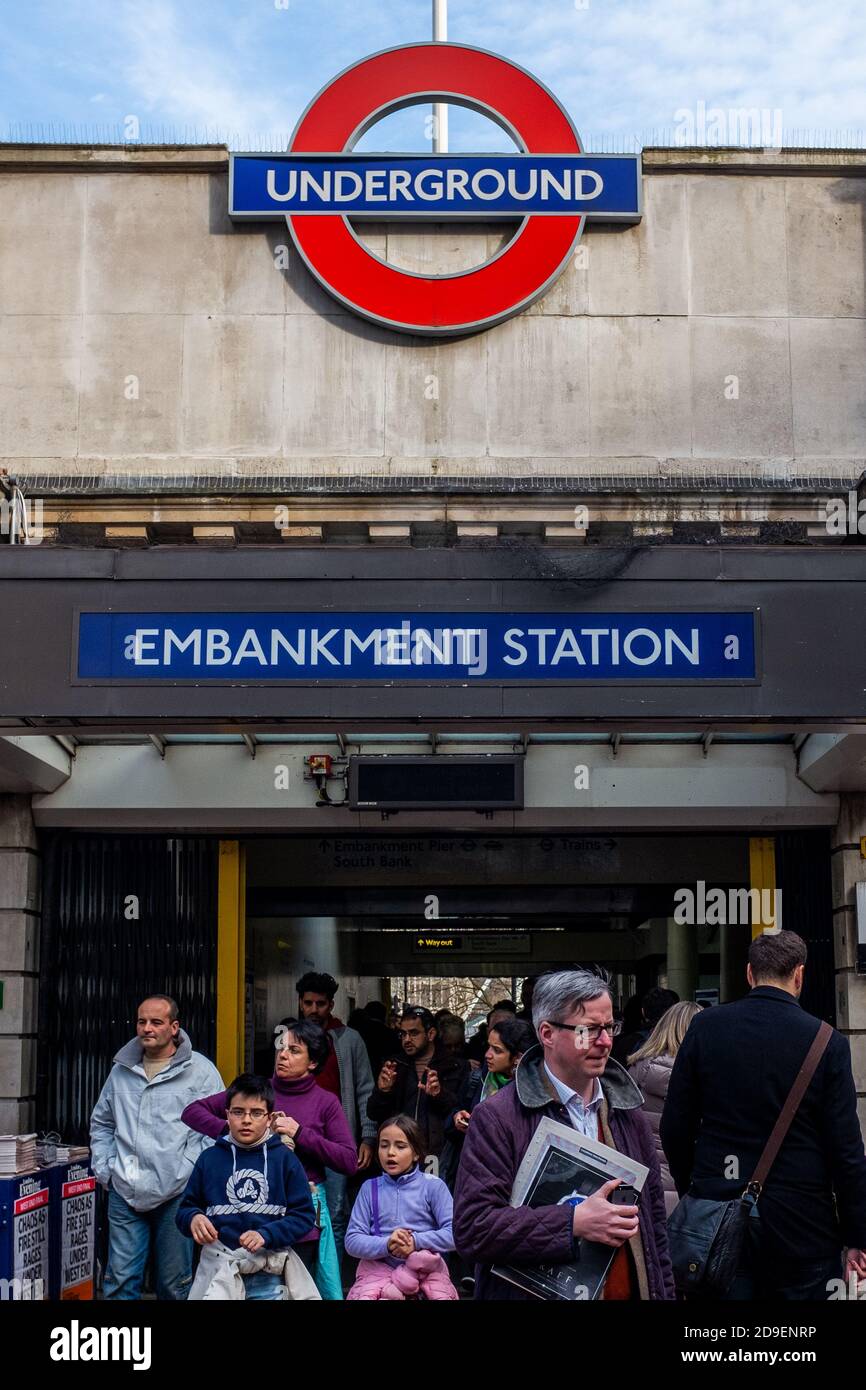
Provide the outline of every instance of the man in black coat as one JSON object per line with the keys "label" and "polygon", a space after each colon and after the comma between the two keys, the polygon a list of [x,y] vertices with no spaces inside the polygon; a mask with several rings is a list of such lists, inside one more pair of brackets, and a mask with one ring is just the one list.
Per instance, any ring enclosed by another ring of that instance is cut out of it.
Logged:
{"label": "man in black coat", "polygon": [[[676,1056],[659,1131],[678,1192],[712,1200],[738,1197],[752,1177],[765,1144],[819,1028],[819,1022],[799,1006],[807,951],[805,942],[792,931],[766,932],[752,942],[746,975],[752,992],[741,1001],[706,1010],[694,1019]],[[845,1277],[866,1278],[866,1155],[858,1118],[849,1044],[841,1034],[834,1032],[774,1163],[750,1225],[742,1267],[731,1294],[732,1299],[827,1299],[842,1275],[842,1251],[847,1248]]]}
{"label": "man in black coat", "polygon": [[432,1014],[422,1006],[406,1005],[398,1027],[403,1055],[384,1062],[367,1105],[368,1117],[378,1124],[396,1114],[407,1114],[418,1122],[430,1155],[440,1158],[446,1139],[444,1127],[449,1115],[457,1109],[469,1067],[467,1062],[446,1052],[440,1043]]}

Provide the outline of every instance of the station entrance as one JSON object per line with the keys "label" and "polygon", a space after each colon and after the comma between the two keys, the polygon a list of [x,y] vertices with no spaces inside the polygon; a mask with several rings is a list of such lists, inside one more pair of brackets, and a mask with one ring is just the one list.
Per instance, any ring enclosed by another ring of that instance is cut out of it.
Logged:
{"label": "station entrance", "polygon": [[832,935],[825,832],[795,832],[769,839],[744,835],[676,835],[547,833],[543,834],[378,834],[299,836],[245,843],[245,968],[251,1007],[247,1060],[265,1059],[275,1024],[297,1009],[296,981],[308,970],[326,971],[338,979],[337,1011],[342,1019],[375,998],[393,1012],[406,1002],[439,1008],[444,995],[432,982],[446,979],[471,981],[480,995],[473,1009],[475,1018],[494,981],[514,989],[524,977],[578,964],[602,967],[612,976],[615,1007],[621,1011],[629,997],[660,985],[713,1006],[744,995],[746,956],[753,934],[781,919],[781,876],[800,885],[784,924],[807,935],[813,955],[812,1009],[823,1014],[832,1010]]}
{"label": "station entrance", "polygon": [[[374,998],[391,1010],[407,1002],[435,1005],[432,987],[419,999],[424,980],[512,981],[574,963],[606,968],[613,980],[616,1007],[659,983],[682,997],[723,1003],[745,993],[745,955],[758,923],[732,919],[733,906],[760,896],[784,902],[784,925],[804,936],[810,952],[803,1007],[835,1023],[835,987],[828,830],[784,830],[766,838],[745,833],[631,833],[563,830],[383,831],[266,835],[229,839],[213,835],[115,834],[57,830],[44,838],[43,940],[40,975],[37,1123],[78,1140],[86,1138],[89,1116],[114,1054],[134,1033],[135,1010],[144,990],[163,990],[176,997],[195,1048],[214,1058],[224,1078],[271,1062],[274,1026],[297,1011],[297,982],[308,970],[327,971],[339,981],[336,1011],[343,1020]],[[720,899],[726,904],[721,916],[709,906]]]}

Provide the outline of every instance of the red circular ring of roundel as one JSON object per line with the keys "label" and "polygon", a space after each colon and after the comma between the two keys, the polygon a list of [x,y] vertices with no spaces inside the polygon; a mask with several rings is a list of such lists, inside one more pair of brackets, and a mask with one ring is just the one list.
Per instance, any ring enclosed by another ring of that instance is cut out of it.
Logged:
{"label": "red circular ring of roundel", "polygon": [[[549,287],[565,267],[583,229],[584,218],[572,215],[528,216],[504,250],[488,262],[460,274],[443,276],[418,275],[386,264],[359,242],[344,216],[307,214],[287,217],[292,237],[310,270],[330,294],[358,314],[385,326],[422,334],[458,334],[492,326],[525,308]],[[579,154],[582,146],[567,114],[550,92],[529,73],[497,55],[473,47],[439,42],[396,47],[360,61],[335,78],[311,103],[299,123],[288,150],[293,153],[334,153],[350,149],[367,127],[391,109],[425,100],[447,100],[482,110],[510,131],[527,154]],[[378,104],[371,112],[371,93]]]}

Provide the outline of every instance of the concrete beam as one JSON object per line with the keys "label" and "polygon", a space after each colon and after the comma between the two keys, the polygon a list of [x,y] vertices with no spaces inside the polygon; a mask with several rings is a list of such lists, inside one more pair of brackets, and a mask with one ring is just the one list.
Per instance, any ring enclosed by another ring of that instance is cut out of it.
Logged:
{"label": "concrete beam", "polygon": [[[614,760],[607,745],[531,745],[525,762],[525,810],[495,813],[496,827],[526,829],[551,825],[648,829],[769,829],[786,826],[835,825],[838,814],[838,798],[813,792],[797,775],[790,745],[714,745],[708,758],[700,745],[621,745]],[[51,793],[34,798],[33,817],[39,827],[269,829],[314,828],[317,832],[381,827],[379,814],[335,808],[327,812],[327,828],[304,773],[304,757],[317,749],[311,745],[260,743],[254,761],[241,741],[237,745],[167,746],[164,759],[153,759],[151,746],[80,746],[72,779]],[[401,813],[393,818],[395,828],[479,826],[478,813],[432,812]],[[406,752],[405,745],[357,745],[364,752]],[[460,754],[491,750],[460,745]],[[587,770],[577,777],[577,765]]]}
{"label": "concrete beam", "polygon": [[866,791],[866,735],[849,735],[814,733],[807,738],[800,751],[799,776],[806,786],[819,793]]}
{"label": "concrete beam", "polygon": [[71,776],[72,759],[54,738],[45,736],[9,736],[0,738],[0,793],[49,793],[54,791]]}

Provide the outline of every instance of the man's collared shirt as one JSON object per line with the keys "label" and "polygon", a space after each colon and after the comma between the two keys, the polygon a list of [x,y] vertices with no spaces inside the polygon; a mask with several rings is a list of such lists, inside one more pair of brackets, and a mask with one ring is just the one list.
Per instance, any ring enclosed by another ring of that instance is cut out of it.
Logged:
{"label": "man's collared shirt", "polygon": [[555,1076],[545,1062],[545,1071],[567,1111],[572,1124],[579,1132],[593,1139],[598,1138],[599,1126],[598,1112],[603,1099],[603,1094],[599,1077],[595,1078],[594,1090],[591,1100],[585,1104],[579,1095]]}

